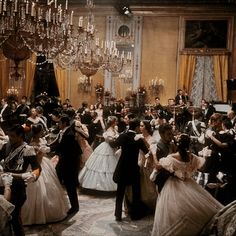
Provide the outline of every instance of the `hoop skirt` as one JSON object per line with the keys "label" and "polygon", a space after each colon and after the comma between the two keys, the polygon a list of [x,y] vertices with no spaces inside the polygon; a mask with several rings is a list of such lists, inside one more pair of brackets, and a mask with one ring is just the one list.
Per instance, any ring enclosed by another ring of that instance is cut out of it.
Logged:
{"label": "hoop skirt", "polygon": [[174,173],[174,176],[170,176],[166,182],[161,192],[158,196],[156,206],[152,236],[194,236],[199,234],[203,228],[211,219],[223,206],[191,178],[192,173],[202,166],[204,161],[203,158],[193,155],[190,162],[181,162],[169,155],[165,158],[160,159],[160,163],[162,167]]}
{"label": "hoop skirt", "polygon": [[37,181],[32,183],[28,183],[26,190],[27,195],[27,199],[22,208],[21,214],[23,225],[42,224],[46,224],[46,223],[59,221],[63,219],[67,216],[67,212],[69,208],[69,202],[67,198],[66,194],[61,185],[56,174],[55,168],[51,162],[47,157],[43,157],[41,164],[42,170],[40,175]]}
{"label": "hoop skirt", "polygon": [[84,167],[83,168],[80,172],[79,177],[79,182],[81,187],[83,188],[102,191],[116,191],[117,187],[116,183],[113,180],[113,174],[117,164],[119,156],[115,154],[115,150],[105,141],[104,141],[96,148],[95,149],[86,162]]}

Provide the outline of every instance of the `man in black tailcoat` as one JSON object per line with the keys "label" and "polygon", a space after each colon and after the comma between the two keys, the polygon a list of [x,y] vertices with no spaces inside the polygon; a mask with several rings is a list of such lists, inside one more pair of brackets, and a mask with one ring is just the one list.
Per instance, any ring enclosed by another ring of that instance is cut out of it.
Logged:
{"label": "man in black tailcoat", "polygon": [[56,167],[56,170],[60,181],[64,184],[70,201],[71,207],[68,212],[68,214],[73,214],[79,211],[79,205],[77,193],[78,180],[79,164],[79,159],[82,151],[78,143],[75,139],[75,135],[73,130],[70,124],[70,118],[66,115],[62,115],[60,119],[59,124],[60,131],[58,135],[57,141],[53,143],[51,149],[56,151],[54,152],[59,156],[59,161]]}
{"label": "man in black tailcoat", "polygon": [[111,147],[121,147],[121,155],[117,164],[114,174],[113,179],[117,184],[116,200],[115,211],[115,216],[117,221],[122,221],[122,207],[125,191],[127,186],[132,186],[132,202],[130,210],[130,216],[132,220],[137,220],[141,218],[146,214],[145,211],[146,210],[144,205],[140,199],[140,169],[138,163],[138,159],[139,151],[142,150],[148,157],[149,151],[146,145],[142,139],[135,140],[136,131],[139,126],[139,120],[135,119],[129,122],[129,130],[123,133],[118,137],[116,141],[111,142]]}
{"label": "man in black tailcoat", "polygon": [[8,104],[7,100],[4,98],[1,99],[0,112],[0,126],[6,134],[7,132],[7,131],[10,127],[12,125],[11,123],[12,113],[13,113],[10,106]]}

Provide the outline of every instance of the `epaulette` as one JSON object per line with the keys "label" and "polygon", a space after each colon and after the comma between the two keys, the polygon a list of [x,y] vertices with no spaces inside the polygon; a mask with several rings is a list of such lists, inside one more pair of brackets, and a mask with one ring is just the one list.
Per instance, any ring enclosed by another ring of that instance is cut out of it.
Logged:
{"label": "epaulette", "polygon": [[24,156],[35,156],[36,155],[34,147],[30,146],[31,145],[26,145],[24,149]]}

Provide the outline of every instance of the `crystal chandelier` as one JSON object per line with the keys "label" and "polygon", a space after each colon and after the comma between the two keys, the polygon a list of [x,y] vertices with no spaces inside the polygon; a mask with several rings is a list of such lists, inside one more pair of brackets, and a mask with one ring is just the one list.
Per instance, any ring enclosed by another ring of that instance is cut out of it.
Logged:
{"label": "crystal chandelier", "polygon": [[87,0],[88,15],[85,19],[81,16],[79,20],[77,29],[73,29],[73,34],[71,34],[66,46],[63,51],[59,53],[55,60],[56,63],[63,68],[79,69],[83,75],[87,76],[89,81],[91,81],[90,77],[96,74],[98,70],[102,69],[106,70],[110,72],[116,73],[120,72],[125,64],[130,63],[132,59],[131,52],[127,52],[126,56],[124,51],[120,53],[116,46],[116,43],[113,41],[108,41],[102,42],[96,35],[96,30],[94,24],[94,16],[92,12],[94,5],[92,0]]}
{"label": "crystal chandelier", "polygon": [[15,61],[25,60],[29,58],[31,53],[33,52],[37,54],[41,53],[50,59],[54,58],[57,54],[63,50],[72,31],[73,19],[73,11],[69,14],[68,7],[68,0],[65,1],[65,8],[63,8],[61,4],[57,5],[57,0],[36,0],[32,1],[26,0],[0,0],[0,46],[2,49],[5,56]]}

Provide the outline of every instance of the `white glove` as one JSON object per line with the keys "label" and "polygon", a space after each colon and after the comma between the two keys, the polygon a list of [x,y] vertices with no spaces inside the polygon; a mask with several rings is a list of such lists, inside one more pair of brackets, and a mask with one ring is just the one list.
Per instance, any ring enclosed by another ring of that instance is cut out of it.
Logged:
{"label": "white glove", "polygon": [[50,151],[50,147],[49,147],[45,145],[44,145],[40,147],[39,146],[39,151],[43,153],[49,153]]}
{"label": "white glove", "polygon": [[205,134],[205,135],[207,138],[211,137],[214,133],[215,132],[211,130],[207,130]]}
{"label": "white glove", "polygon": [[169,124],[173,124],[175,120],[173,119],[175,118],[171,118],[169,121]]}
{"label": "white glove", "polygon": [[5,173],[6,174],[2,174],[0,177],[0,186],[6,186],[4,187],[8,186],[11,186],[13,178],[11,174]]}
{"label": "white glove", "polygon": [[223,178],[227,175],[222,172],[218,172],[217,176],[216,174],[217,179],[223,183],[223,181],[224,183]]}
{"label": "white glove", "polygon": [[144,138],[143,134],[137,134],[136,136],[135,134],[134,140],[136,141],[140,139],[143,139]]}
{"label": "white glove", "polygon": [[150,176],[150,179],[153,183],[156,179],[156,178],[158,171],[155,169],[154,168]]}
{"label": "white glove", "polygon": [[206,157],[211,156],[212,152],[212,150],[207,147],[205,147],[204,149],[203,147],[202,153],[204,157]]}
{"label": "white glove", "polygon": [[22,179],[27,183],[34,182],[36,179],[36,177],[34,173],[31,172],[27,172],[22,174]]}

